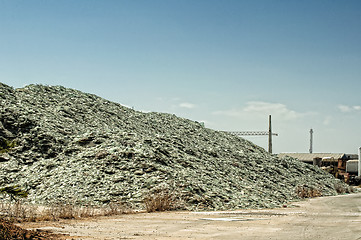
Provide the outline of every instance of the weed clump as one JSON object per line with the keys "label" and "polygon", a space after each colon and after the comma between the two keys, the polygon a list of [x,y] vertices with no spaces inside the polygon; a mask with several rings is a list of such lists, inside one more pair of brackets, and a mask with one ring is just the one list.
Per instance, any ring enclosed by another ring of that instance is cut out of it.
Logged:
{"label": "weed clump", "polygon": [[77,219],[101,216],[110,216],[133,213],[132,209],[126,207],[123,203],[113,202],[105,206],[98,207],[92,206],[81,206],[69,203],[60,203],[54,204],[47,206],[38,206],[30,203],[25,199],[19,199],[16,201],[9,202],[7,201],[0,201],[0,220],[5,220],[13,222],[26,222],[49,221],[57,221],[61,219]]}
{"label": "weed clump", "polygon": [[295,190],[296,195],[300,198],[308,198],[321,197],[322,195],[322,191],[319,189],[313,187],[303,186],[297,186]]}
{"label": "weed clump", "polygon": [[340,183],[336,183],[335,185],[334,183],[334,187],[337,193],[340,194],[351,193],[355,191],[355,190],[352,186],[348,186]]}
{"label": "weed clump", "polygon": [[148,193],[144,200],[143,199],[146,209],[147,212],[166,211],[172,210],[176,209],[178,204],[176,199],[175,194],[174,194],[168,190],[165,189],[159,190],[154,193]]}

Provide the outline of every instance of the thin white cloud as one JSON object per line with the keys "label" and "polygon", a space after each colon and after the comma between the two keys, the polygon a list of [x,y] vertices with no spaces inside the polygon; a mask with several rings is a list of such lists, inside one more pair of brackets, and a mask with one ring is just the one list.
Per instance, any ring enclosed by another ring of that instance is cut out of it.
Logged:
{"label": "thin white cloud", "polygon": [[288,120],[293,119],[295,119],[301,116],[301,114],[287,108],[287,106],[283,104],[279,103],[258,102],[248,102],[246,107],[244,110],[245,112],[262,114],[267,113],[274,115],[281,116],[286,119]]}
{"label": "thin white cloud", "polygon": [[219,111],[214,112],[214,114],[219,115],[223,115],[233,117],[242,118],[246,116],[263,115],[268,115],[268,114],[276,116],[280,119],[287,120],[292,120],[297,119],[306,115],[308,115],[311,113],[300,113],[293,110],[288,109],[285,104],[277,103],[273,103],[258,101],[253,101],[245,103],[247,104],[241,109],[234,109]]}
{"label": "thin white cloud", "polygon": [[361,106],[357,105],[353,106],[342,105],[338,105],[338,109],[342,112],[347,113],[345,112],[350,112],[361,111]]}
{"label": "thin white cloud", "polygon": [[360,111],[361,110],[361,106],[353,106],[353,109],[357,111]]}
{"label": "thin white cloud", "polygon": [[331,124],[332,118],[331,116],[326,116],[323,121],[323,124],[327,126]]}
{"label": "thin white cloud", "polygon": [[181,103],[178,105],[178,106],[182,108],[192,109],[196,107],[196,105],[191,103],[185,102]]}

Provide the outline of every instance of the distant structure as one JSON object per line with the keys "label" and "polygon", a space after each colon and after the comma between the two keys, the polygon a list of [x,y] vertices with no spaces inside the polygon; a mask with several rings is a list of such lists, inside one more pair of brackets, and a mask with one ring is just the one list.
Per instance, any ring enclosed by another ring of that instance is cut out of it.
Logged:
{"label": "distant structure", "polygon": [[[269,131],[226,131],[225,132],[233,134],[231,135],[242,136],[258,136],[267,135],[267,136],[269,135]],[[273,136],[278,136],[278,134],[276,133],[272,133]]]}
{"label": "distant structure", "polygon": [[358,175],[360,178],[361,174],[361,147],[359,147],[358,156],[358,162],[359,160],[358,165]]}
{"label": "distant structure", "polygon": [[226,131],[229,133],[233,135],[240,136],[257,136],[268,135],[269,141],[268,148],[268,152],[271,153],[272,153],[272,136],[278,136],[278,134],[272,132],[271,123],[271,115],[269,115],[269,131]]}
{"label": "distant structure", "polygon": [[269,133],[268,135],[269,141],[268,148],[269,146],[268,151],[268,152],[272,154],[272,134],[271,119],[271,115],[269,115]]}
{"label": "distant structure", "polygon": [[309,153],[313,153],[313,130],[311,127],[310,132],[310,144]]}

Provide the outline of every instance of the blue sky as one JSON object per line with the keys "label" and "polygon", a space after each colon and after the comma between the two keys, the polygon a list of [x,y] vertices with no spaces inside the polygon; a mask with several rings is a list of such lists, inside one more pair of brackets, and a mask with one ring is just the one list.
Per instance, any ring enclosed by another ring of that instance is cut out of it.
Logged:
{"label": "blue sky", "polygon": [[[20,87],[33,83],[64,86],[95,94],[141,111],[155,111],[172,113],[192,120],[205,122],[206,127],[218,130],[268,130],[268,115],[272,114],[273,130],[280,135],[274,138],[273,152],[309,152],[309,129],[314,128],[314,152],[335,152],[356,153],[361,144],[361,1],[355,0],[271,0],[113,0],[64,0],[60,1],[44,0],[19,1],[15,0],[0,0],[0,81],[14,87]],[[267,149],[267,136],[248,138],[253,142]]]}

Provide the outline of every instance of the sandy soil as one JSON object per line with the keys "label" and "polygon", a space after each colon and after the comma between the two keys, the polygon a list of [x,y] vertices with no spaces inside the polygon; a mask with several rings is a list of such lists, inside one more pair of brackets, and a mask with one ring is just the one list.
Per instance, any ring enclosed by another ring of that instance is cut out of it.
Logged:
{"label": "sandy soil", "polygon": [[20,226],[30,229],[52,230],[53,232],[67,234],[66,239],[82,239],[86,240],[95,239],[109,240],[114,239],[173,239],[240,239],[244,240],[253,239],[275,239],[279,240],[316,239],[338,240],[343,239],[361,239],[361,193],[346,195],[311,199],[301,202],[293,203],[282,209],[254,210],[243,210],[223,212],[174,212],[152,213],[142,213],[107,217],[103,217],[81,220],[71,220],[56,222],[24,223]]}

